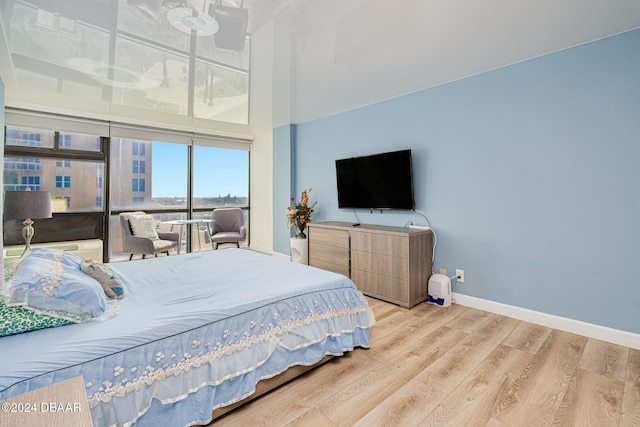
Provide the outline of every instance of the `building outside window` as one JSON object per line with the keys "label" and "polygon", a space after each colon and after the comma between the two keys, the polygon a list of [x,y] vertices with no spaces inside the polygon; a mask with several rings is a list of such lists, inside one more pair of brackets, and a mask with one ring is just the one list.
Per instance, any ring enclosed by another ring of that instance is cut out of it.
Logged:
{"label": "building outside window", "polygon": [[31,158],[33,159],[23,159],[22,164],[21,162],[20,167],[21,169],[30,170],[41,170],[40,160],[39,159],[35,159]]}
{"label": "building outside window", "polygon": [[68,175],[57,175],[55,178],[56,185],[55,183],[56,188],[70,188],[71,186],[71,177]]}
{"label": "building outside window", "polygon": [[145,156],[146,154],[146,144],[148,143],[142,142],[138,142],[134,141],[132,144],[132,154],[135,156]]}
{"label": "building outside window", "polygon": [[22,182],[23,184],[34,185],[39,185],[40,183],[40,177],[38,176],[23,176],[22,178]]}
{"label": "building outside window", "polygon": [[132,181],[132,192],[145,192],[145,179],[143,178],[133,178]]}
{"label": "building outside window", "polygon": [[70,148],[71,146],[71,135],[65,134],[60,134],[59,139],[59,147],[62,148]]}
{"label": "building outside window", "polygon": [[25,190],[28,188],[33,191],[37,191],[41,190],[40,181],[40,177],[38,176],[22,176],[21,182],[22,186],[21,185],[21,190]]}
{"label": "building outside window", "polygon": [[136,174],[145,174],[145,170],[146,162],[143,160],[133,160],[132,165],[133,173]]}
{"label": "building outside window", "polygon": [[41,143],[40,134],[23,134],[21,138],[22,142],[23,141],[24,145],[31,146],[39,146],[43,145]]}
{"label": "building outside window", "polygon": [[4,169],[14,170],[31,171],[38,171],[43,170],[39,158],[28,158],[6,157],[4,164]]}

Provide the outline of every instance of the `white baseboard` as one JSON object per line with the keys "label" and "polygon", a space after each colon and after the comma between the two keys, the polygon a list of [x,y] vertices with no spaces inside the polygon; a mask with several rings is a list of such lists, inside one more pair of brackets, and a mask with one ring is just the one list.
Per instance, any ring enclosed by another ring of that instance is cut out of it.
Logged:
{"label": "white baseboard", "polygon": [[253,245],[249,248],[252,250],[273,256],[279,258],[289,261],[291,261],[291,256],[288,254],[281,253],[276,251],[273,251],[272,248],[265,247]]}
{"label": "white baseboard", "polygon": [[633,333],[571,319],[518,307],[479,298],[458,293],[452,293],[452,299],[458,304],[490,312],[541,325],[620,345],[636,349],[640,349],[640,334]]}
{"label": "white baseboard", "polygon": [[271,252],[272,256],[283,259],[289,261],[291,261],[291,256],[288,254],[284,254],[279,252],[273,251]]}
{"label": "white baseboard", "polygon": [[257,245],[250,245],[250,249],[254,251],[270,255],[273,253],[272,248],[268,247],[265,247]]}

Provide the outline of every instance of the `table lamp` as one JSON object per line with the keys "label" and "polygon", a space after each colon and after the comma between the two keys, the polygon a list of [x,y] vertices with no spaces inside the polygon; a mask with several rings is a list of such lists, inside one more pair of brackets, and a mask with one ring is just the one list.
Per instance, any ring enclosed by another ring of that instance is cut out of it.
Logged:
{"label": "table lamp", "polygon": [[50,193],[47,191],[6,191],[4,203],[4,219],[24,219],[23,223],[22,236],[26,245],[24,253],[30,249],[30,243],[34,234],[33,219],[48,218],[52,217]]}

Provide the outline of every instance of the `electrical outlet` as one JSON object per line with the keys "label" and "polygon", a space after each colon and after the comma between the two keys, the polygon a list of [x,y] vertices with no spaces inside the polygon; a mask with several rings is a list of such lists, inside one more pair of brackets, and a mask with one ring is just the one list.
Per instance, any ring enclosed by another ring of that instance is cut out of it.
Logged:
{"label": "electrical outlet", "polygon": [[446,275],[446,269],[444,268],[440,268],[439,270],[439,274],[447,276]]}
{"label": "electrical outlet", "polygon": [[456,274],[457,282],[459,283],[463,283],[464,281],[464,270],[458,269],[456,269]]}

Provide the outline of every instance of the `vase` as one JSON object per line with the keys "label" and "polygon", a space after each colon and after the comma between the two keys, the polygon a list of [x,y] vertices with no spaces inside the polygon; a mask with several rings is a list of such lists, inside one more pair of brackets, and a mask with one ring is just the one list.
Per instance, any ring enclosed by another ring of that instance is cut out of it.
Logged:
{"label": "vase", "polygon": [[303,222],[296,218],[295,222],[296,238],[302,239],[306,239],[305,231],[306,227],[306,222]]}
{"label": "vase", "polygon": [[294,237],[290,239],[291,253],[291,260],[294,262],[307,265],[308,263],[308,240],[305,238],[300,238]]}

